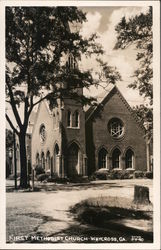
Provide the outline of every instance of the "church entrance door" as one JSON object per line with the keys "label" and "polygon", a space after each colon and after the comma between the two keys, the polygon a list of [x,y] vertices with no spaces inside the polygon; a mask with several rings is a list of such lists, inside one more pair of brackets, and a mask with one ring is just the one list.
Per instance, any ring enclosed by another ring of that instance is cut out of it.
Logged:
{"label": "church entrance door", "polygon": [[75,176],[79,174],[79,148],[77,144],[75,143],[74,143],[69,147],[68,154],[68,164],[67,173],[68,177],[70,177]]}

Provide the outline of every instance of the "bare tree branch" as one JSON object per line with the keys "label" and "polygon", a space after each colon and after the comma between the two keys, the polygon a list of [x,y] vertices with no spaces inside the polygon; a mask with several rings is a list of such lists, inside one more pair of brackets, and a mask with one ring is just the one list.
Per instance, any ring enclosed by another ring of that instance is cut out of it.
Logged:
{"label": "bare tree branch", "polygon": [[10,101],[12,109],[16,119],[16,121],[19,127],[23,126],[22,125],[22,123],[18,112],[16,106],[12,90],[10,85],[6,80],[6,83],[8,87],[10,98],[11,101]]}
{"label": "bare tree branch", "polygon": [[17,129],[15,128],[8,115],[6,113],[6,118],[10,126],[17,135],[19,135],[19,133]]}

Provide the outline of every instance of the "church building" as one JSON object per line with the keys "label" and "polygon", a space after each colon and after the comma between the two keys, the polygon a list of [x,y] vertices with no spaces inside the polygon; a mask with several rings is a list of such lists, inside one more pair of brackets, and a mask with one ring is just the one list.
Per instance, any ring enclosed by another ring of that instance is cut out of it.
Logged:
{"label": "church building", "polygon": [[[117,87],[114,85],[101,101],[97,107],[91,107],[85,110],[81,103],[74,100],[67,96],[62,99],[60,98],[57,100],[58,104],[55,108],[51,109],[46,101],[41,102],[38,107],[37,112],[31,115],[29,126],[29,131],[31,128],[31,160],[32,166],[41,165],[46,171],[59,176],[60,177],[72,177],[78,175],[85,176],[89,176],[95,171],[101,168],[112,169],[130,169],[146,171],[147,167],[146,154],[145,129],[142,124],[138,122],[138,120],[133,111]],[[83,93],[83,89],[79,88],[76,86],[74,91],[79,91],[79,95]]]}

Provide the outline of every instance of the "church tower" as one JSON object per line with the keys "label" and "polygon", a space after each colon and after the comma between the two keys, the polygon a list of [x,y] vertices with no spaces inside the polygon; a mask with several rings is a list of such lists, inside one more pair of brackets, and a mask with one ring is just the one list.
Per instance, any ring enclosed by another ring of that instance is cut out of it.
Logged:
{"label": "church tower", "polygon": [[[72,95],[69,95],[68,90],[61,98],[58,102],[58,106],[54,112],[55,116],[59,115],[59,132],[56,137],[58,137],[57,141],[60,143],[55,142],[54,154],[53,158],[60,158],[53,161],[53,165],[60,165],[53,168],[56,169],[60,177],[66,177],[73,178],[78,175],[85,176],[87,175],[87,163],[85,137],[85,114],[82,103],[76,98],[72,98]],[[72,82],[68,81],[63,83],[63,88],[66,89],[66,88],[72,92],[72,94],[75,93],[79,95],[83,95],[83,89],[77,81],[77,78],[71,77],[71,79],[76,79]],[[78,65],[73,55],[69,53],[66,57],[65,66],[66,64],[66,70],[69,76],[75,72],[78,68]]]}

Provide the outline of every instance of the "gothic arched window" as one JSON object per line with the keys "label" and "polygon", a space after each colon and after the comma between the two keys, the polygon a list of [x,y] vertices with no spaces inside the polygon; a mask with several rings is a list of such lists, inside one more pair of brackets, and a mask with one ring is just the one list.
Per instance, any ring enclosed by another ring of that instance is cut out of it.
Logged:
{"label": "gothic arched window", "polygon": [[43,151],[41,154],[41,164],[44,169],[45,169],[45,156]]}
{"label": "gothic arched window", "polygon": [[39,165],[40,161],[39,157],[39,153],[37,153],[36,156],[36,165]]}
{"label": "gothic arched window", "polygon": [[71,111],[68,110],[67,115],[67,126],[70,127],[71,127]]}
{"label": "gothic arched window", "polygon": [[40,127],[39,134],[40,132],[40,141],[43,143],[45,141],[46,137],[46,132],[44,124],[43,123]]}
{"label": "gothic arched window", "polygon": [[79,127],[80,126],[79,121],[79,112],[77,110],[74,115],[74,119],[75,123],[74,125],[75,127]]}
{"label": "gothic arched window", "polygon": [[113,152],[112,157],[112,168],[120,168],[120,157],[121,153],[119,149],[116,148]]}
{"label": "gothic arched window", "polygon": [[130,149],[128,149],[125,156],[125,167],[128,168],[133,168],[133,158],[134,154],[132,150]]}
{"label": "gothic arched window", "polygon": [[99,166],[97,167],[102,168],[107,168],[107,151],[103,148],[99,151],[98,158]]}
{"label": "gothic arched window", "polygon": [[50,164],[51,166],[50,162],[51,158],[50,160],[50,153],[51,152],[47,151],[46,158],[47,170],[50,170],[51,167]]}

